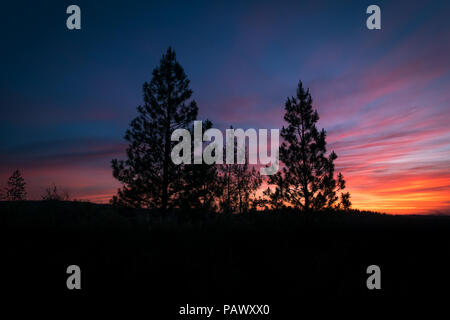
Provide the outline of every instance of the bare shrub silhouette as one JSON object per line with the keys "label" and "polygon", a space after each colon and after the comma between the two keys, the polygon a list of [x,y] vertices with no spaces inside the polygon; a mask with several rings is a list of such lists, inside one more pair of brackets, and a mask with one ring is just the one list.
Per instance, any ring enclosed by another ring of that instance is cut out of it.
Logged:
{"label": "bare shrub silhouette", "polygon": [[70,200],[70,197],[68,191],[64,189],[59,188],[53,183],[52,185],[47,188],[46,189],[44,193],[41,197],[42,200],[47,201],[66,201]]}

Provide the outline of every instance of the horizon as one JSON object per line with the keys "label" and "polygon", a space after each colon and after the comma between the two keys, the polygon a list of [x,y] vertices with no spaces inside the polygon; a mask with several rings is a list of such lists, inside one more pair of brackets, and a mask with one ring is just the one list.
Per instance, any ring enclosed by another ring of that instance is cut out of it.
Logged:
{"label": "horizon", "polygon": [[283,1],[276,8],[263,1],[256,3],[246,1],[237,4],[197,2],[193,5],[176,1],[172,3],[128,3],[126,8],[119,2],[93,3],[79,1],[82,11],[83,28],[74,32],[66,30],[64,13],[68,3],[29,4],[25,9],[17,4],[6,4],[4,11],[10,13],[2,20],[5,48],[0,55],[4,64],[1,101],[0,187],[4,187],[13,170],[19,169],[26,181],[29,200],[37,200],[52,183],[68,191],[72,198],[97,203],[107,203],[120,185],[112,176],[111,159],[125,159],[126,141],[122,138],[131,121],[137,114],[136,107],[142,103],[142,84],[151,79],[151,74],[168,46],[172,46],[190,81],[199,110],[198,120],[211,119],[215,128],[282,128],[285,98],[293,96],[299,79],[309,88],[320,117],[318,128],[327,130],[327,150],[337,152],[336,171],[344,174],[354,209],[375,211],[393,214],[450,214],[450,59],[450,31],[445,25],[450,3],[389,2],[377,1],[382,8],[382,30],[369,31],[365,27],[365,8],[371,3],[350,1],[340,5],[330,1],[310,3]]}

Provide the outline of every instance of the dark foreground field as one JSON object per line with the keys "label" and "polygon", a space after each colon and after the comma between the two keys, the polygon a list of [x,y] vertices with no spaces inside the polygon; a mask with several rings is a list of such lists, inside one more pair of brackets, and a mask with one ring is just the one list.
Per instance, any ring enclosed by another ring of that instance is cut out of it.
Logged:
{"label": "dark foreground field", "polygon": [[[176,213],[163,220],[158,214],[140,210],[128,210],[86,203],[58,202],[36,202],[4,203],[0,205],[2,283],[0,289],[7,299],[45,299],[49,301],[77,299],[95,301],[104,297],[112,297],[117,301],[145,301],[149,309],[164,308],[168,319],[176,315],[179,305],[202,303],[270,304],[274,314],[297,308],[311,300],[324,299],[339,299],[343,301],[442,297],[450,286],[450,216],[391,216],[367,213],[317,213],[305,214],[290,212],[257,213],[239,216],[227,216],[199,213]],[[71,264],[80,265],[82,273],[82,290],[70,292],[66,287],[66,268]],[[373,264],[381,266],[381,290],[368,290],[366,286],[366,268]]]}

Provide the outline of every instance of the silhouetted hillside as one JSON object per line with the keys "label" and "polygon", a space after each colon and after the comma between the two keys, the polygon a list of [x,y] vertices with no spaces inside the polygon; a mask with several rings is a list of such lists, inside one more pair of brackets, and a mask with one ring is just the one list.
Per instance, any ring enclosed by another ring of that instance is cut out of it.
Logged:
{"label": "silhouetted hillside", "polygon": [[[243,215],[226,215],[176,212],[163,219],[157,212],[129,209],[79,202],[57,202],[0,202],[2,266],[6,281],[1,288],[9,292],[33,292],[38,289],[51,296],[66,297],[77,295],[97,296],[110,295],[123,298],[138,297],[145,293],[149,304],[171,303],[175,305],[196,301],[219,303],[232,300],[238,303],[285,303],[302,299],[351,297],[360,299],[436,295],[450,283],[448,273],[450,265],[447,259],[450,247],[450,216],[393,216],[364,212],[299,213],[294,211],[276,212],[261,212]],[[82,291],[75,292],[66,289],[66,267],[72,264],[80,265],[82,272]],[[373,264],[379,265],[382,272],[382,291],[369,291],[366,287],[366,267]]]}

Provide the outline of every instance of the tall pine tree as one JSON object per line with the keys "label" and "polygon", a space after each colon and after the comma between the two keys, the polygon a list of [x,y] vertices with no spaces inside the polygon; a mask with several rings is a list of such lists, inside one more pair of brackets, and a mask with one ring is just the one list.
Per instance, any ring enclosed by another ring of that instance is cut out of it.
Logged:
{"label": "tall pine tree", "polygon": [[[274,192],[267,192],[277,207],[281,203],[307,210],[320,210],[324,208],[338,208],[348,209],[350,205],[350,195],[341,191],[345,188],[345,180],[340,172],[335,179],[334,161],[337,157],[333,150],[327,157],[326,152],[326,133],[324,129],[319,132],[315,125],[319,119],[317,111],[312,109],[312,100],[309,90],[304,89],[301,80],[298,85],[296,97],[288,98],[285,104],[285,113],[284,118],[288,126],[281,129],[281,136],[284,140],[280,149],[280,159],[283,164],[283,170],[270,177],[269,183],[277,186]],[[340,204],[338,194],[341,192],[341,199]]]}
{"label": "tall pine tree", "polygon": [[182,166],[174,165],[170,156],[174,142],[171,142],[171,133],[178,128],[188,128],[197,117],[198,109],[195,101],[191,99],[192,91],[189,87],[189,81],[181,65],[177,62],[175,52],[169,47],[167,51],[162,57],[160,65],[153,70],[153,76],[150,83],[144,83],[143,88],[144,104],[137,108],[139,114],[131,123],[130,128],[126,131],[125,139],[130,143],[126,151],[128,160],[112,160],[113,176],[123,184],[122,188],[118,190],[118,195],[113,198],[113,203],[135,207],[160,208],[164,210],[173,206],[177,193],[182,186],[180,182]]}

